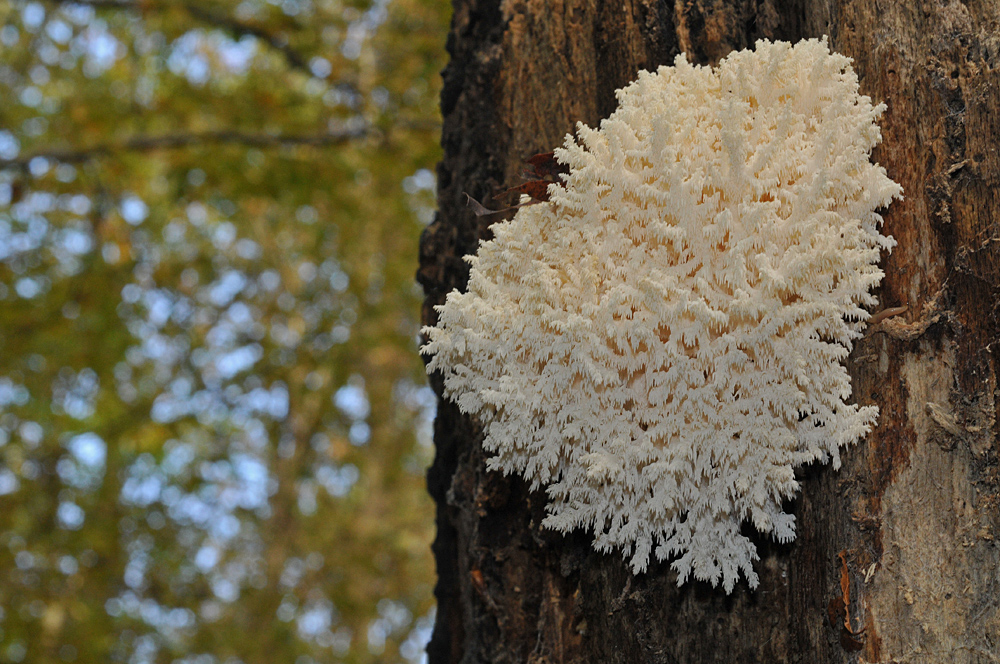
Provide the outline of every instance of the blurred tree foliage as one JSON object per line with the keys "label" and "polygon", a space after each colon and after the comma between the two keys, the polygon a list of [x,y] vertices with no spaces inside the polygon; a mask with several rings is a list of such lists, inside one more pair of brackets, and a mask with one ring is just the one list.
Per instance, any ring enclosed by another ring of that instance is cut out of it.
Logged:
{"label": "blurred tree foliage", "polygon": [[417,238],[432,213],[439,118],[436,106],[448,6],[447,0],[0,0],[0,662],[72,662],[282,663],[419,661],[432,618],[431,504],[423,488],[434,403],[415,352],[420,297],[413,283]]}

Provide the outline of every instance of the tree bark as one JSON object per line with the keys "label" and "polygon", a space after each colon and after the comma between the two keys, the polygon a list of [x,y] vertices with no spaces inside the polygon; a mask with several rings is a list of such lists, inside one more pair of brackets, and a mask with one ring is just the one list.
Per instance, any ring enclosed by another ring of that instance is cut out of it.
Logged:
{"label": "tree bark", "polygon": [[884,230],[900,243],[883,263],[887,275],[878,294],[883,308],[907,306],[907,312],[872,326],[848,359],[856,402],[881,408],[877,429],[845,454],[842,469],[813,465],[800,472],[802,492],[793,502],[798,534],[793,544],[779,545],[758,536],[760,587],[751,592],[743,581],[731,596],[698,581],[679,587],[667,561],[633,577],[620,556],[594,553],[589,533],[561,535],[540,528],[546,501],[544,492],[531,493],[520,479],[485,472],[481,431],[449,401],[441,401],[436,426],[437,456],[428,478],[437,506],[438,619],[428,651],[431,664],[486,662],[679,662],[935,662],[982,663],[1000,660],[1000,464],[1000,385],[1000,31],[1000,4],[995,0],[896,2],[891,0],[793,1],[775,0],[456,0],[442,95],[444,160],[439,167],[439,214],[422,239],[419,279],[428,294],[422,320],[430,326],[447,291],[465,286],[469,268],[461,259],[490,235],[489,220],[467,210],[462,191],[482,201],[504,186],[517,183],[524,158],[559,146],[578,120],[595,126],[616,108],[614,92],[645,70],[669,63],[683,50],[693,62],[708,64],[763,37],[792,41],[829,34],[831,49],[852,57],[864,93],[889,106],[881,121],[884,142],[872,155],[904,189],[906,199],[889,207]]}

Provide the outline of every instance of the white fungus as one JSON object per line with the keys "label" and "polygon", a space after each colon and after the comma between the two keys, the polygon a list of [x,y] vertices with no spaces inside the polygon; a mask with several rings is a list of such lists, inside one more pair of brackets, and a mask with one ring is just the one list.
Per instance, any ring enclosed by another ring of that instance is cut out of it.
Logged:
{"label": "white fungus", "polygon": [[795,538],[794,516],[783,512],[782,501],[797,494],[793,468],[818,460],[839,467],[839,450],[871,431],[878,407],[850,404],[851,381],[843,363],[877,300],[869,291],[884,277],[876,262],[895,242],[878,231],[882,220],[876,212],[903,191],[868,156],[881,137],[875,120],[885,108],[860,95],[849,58],[830,52],[825,39],[796,43],[758,41],[755,50],[736,51],[713,68],[690,65],[684,56],[618,91],[619,108],[595,130],[582,124],[555,156],[570,169],[563,182],[549,186],[550,202],[520,208],[514,219],[493,225],[494,239],[481,243],[465,293],[450,292],[422,352],[432,357],[427,369],[443,373],[446,396],[483,422],[489,468],[521,475],[535,488],[545,485],[549,501],[545,526],[564,532],[579,528],[593,532],[597,551],[621,550],[636,574],[646,569],[651,554],[672,561],[680,584],[693,575],[731,592],[741,573],[756,588],[756,547],[739,531],[744,520],[783,543]]}

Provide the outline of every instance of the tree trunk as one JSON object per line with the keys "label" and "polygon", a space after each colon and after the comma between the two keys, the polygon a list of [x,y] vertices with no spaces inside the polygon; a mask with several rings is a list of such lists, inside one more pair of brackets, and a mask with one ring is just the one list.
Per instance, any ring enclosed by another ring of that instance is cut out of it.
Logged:
{"label": "tree trunk", "polygon": [[615,91],[635,78],[637,71],[671,63],[682,50],[693,63],[714,64],[733,49],[750,48],[759,37],[792,41],[829,34],[831,49],[852,57],[863,93],[889,106],[880,122],[884,140],[873,156],[905,190],[905,200],[889,207],[884,231],[900,243],[885,261],[881,307],[909,306],[907,312],[872,328],[856,345],[848,361],[856,402],[880,406],[879,425],[863,442],[845,451],[842,469],[814,465],[800,472],[802,492],[793,502],[798,538],[787,546],[758,537],[760,587],[751,592],[743,581],[731,595],[696,581],[678,588],[668,561],[634,577],[620,556],[594,553],[587,532],[563,536],[540,528],[546,501],[544,492],[531,493],[520,479],[485,472],[481,431],[450,402],[441,400],[436,425],[437,456],[428,478],[437,506],[438,619],[429,649],[431,664],[486,662],[682,662],[992,662],[1000,660],[1000,498],[998,400],[1000,295],[1000,4],[995,0],[897,2],[893,0],[792,1],[772,0],[456,0],[442,95],[444,160],[439,168],[439,216],[423,237],[419,278],[427,293],[423,321],[430,325],[448,290],[464,287],[469,271],[462,258],[490,235],[489,218],[476,218],[465,206],[463,191],[482,201],[505,185],[516,184],[525,157],[559,146],[578,120],[594,126],[616,108]]}

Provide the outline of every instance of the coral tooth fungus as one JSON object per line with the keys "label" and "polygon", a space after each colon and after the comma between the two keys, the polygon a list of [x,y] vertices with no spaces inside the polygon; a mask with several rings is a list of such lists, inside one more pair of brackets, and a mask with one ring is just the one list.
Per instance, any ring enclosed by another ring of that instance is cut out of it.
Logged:
{"label": "coral tooth fungus", "polygon": [[877,301],[870,291],[884,276],[877,262],[895,243],[881,233],[878,209],[901,195],[901,189],[868,156],[881,137],[875,121],[884,108],[861,95],[848,58],[830,52],[824,39],[795,44],[763,41],[723,59],[716,68],[693,66],[682,57],[618,91],[619,108],[595,130],[581,124],[555,156],[570,172],[549,188],[549,202],[521,208],[512,220],[493,225],[494,239],[480,244],[466,292],[449,293],[436,327],[426,328],[429,370],[443,372],[446,395],[483,422],[490,468],[521,475],[549,496],[547,526],[557,530],[588,529],[599,551],[621,550],[636,573],[645,570],[651,555],[672,561],[680,584],[692,576],[732,590],[741,573],[756,587],[755,546],[739,531],[744,520],[783,543],[795,538],[794,518],[781,508],[798,490],[793,468],[818,460],[839,466],[839,450],[871,431],[878,408],[848,403],[852,387],[843,362]]}

